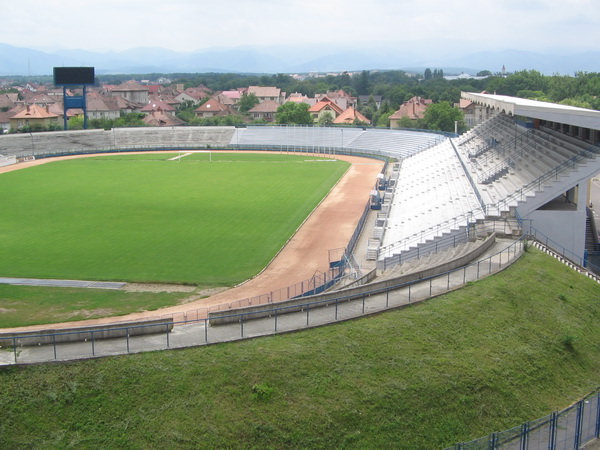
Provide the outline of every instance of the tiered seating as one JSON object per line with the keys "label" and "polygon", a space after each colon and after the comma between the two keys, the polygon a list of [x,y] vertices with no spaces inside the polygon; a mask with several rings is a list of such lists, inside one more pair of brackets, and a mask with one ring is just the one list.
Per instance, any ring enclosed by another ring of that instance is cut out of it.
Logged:
{"label": "tiered seating", "polygon": [[447,138],[442,135],[422,132],[402,130],[386,130],[368,129],[348,145],[354,149],[366,150],[370,153],[380,153],[398,158],[405,158],[417,152],[437,144]]}
{"label": "tiered seating", "polygon": [[236,129],[236,133],[231,139],[230,144],[248,148],[264,146],[275,146],[285,148],[310,149],[317,146],[328,148],[348,148],[353,140],[364,131],[360,128],[303,127],[297,127],[249,126],[249,127]]}
{"label": "tiered seating", "polygon": [[119,149],[152,148],[194,148],[210,146],[219,147],[224,147],[228,146],[234,134],[234,127],[175,127],[167,129],[156,127],[142,127],[140,128],[117,128],[112,130],[114,139],[114,147]]}
{"label": "tiered seating", "polygon": [[266,126],[256,127],[250,126],[246,128],[236,129],[236,133],[231,140],[231,145],[250,148],[264,146],[278,147],[292,149],[309,149],[317,147],[330,148],[338,150],[350,149],[354,151],[362,151],[400,158],[408,156],[438,143],[447,138],[437,134],[413,131],[399,130],[385,130],[354,128],[328,127],[272,127]]}
{"label": "tiered seating", "polygon": [[427,240],[458,230],[468,222],[484,217],[477,197],[449,140],[408,158],[403,161],[395,189],[393,202],[390,209],[385,232],[379,257],[388,257],[423,243]]}
{"label": "tiered seating", "polygon": [[231,127],[183,127],[163,128],[141,127],[139,128],[117,128],[110,130],[88,130],[17,134],[12,134],[0,137],[0,150],[7,155],[13,155],[20,157],[33,155],[38,156],[58,154],[128,149],[163,148],[194,148],[211,146],[216,147],[227,147],[232,139],[235,129]]}
{"label": "tiered seating", "polygon": [[[586,154],[588,145],[581,141],[548,129],[529,129],[519,125],[503,114],[489,120],[457,139],[459,153],[470,171],[489,213],[499,214],[517,204],[517,200],[523,200],[522,192],[527,191],[523,196],[535,196],[537,190],[544,189],[544,183],[540,183],[535,189],[527,189],[528,186],[536,185],[536,180],[541,180],[549,174],[567,170],[567,162]],[[492,138],[495,144],[481,152],[473,151],[474,147],[481,149],[482,142],[488,142]]]}
{"label": "tiered seating", "polygon": [[18,157],[63,153],[85,152],[99,148],[102,149],[111,147],[111,133],[103,130],[80,130],[65,132],[61,131],[55,132],[12,134],[0,137],[0,150],[7,155],[14,155]]}

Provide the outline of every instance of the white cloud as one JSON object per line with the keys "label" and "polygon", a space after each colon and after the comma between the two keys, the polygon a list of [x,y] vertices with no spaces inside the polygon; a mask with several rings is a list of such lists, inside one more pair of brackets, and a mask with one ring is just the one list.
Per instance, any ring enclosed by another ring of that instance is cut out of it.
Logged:
{"label": "white cloud", "polygon": [[192,0],[105,0],[98,2],[75,0],[19,0],[2,5],[3,22],[0,31],[0,42],[18,46],[77,48],[94,50],[131,48],[141,46],[159,46],[176,50],[190,50],[219,46],[267,45],[296,43],[345,44],[376,42],[394,43],[427,39],[449,40],[459,39],[482,45],[540,50],[544,48],[598,48],[600,44],[600,3],[596,0],[481,0],[477,2],[462,0],[224,0],[216,2]]}

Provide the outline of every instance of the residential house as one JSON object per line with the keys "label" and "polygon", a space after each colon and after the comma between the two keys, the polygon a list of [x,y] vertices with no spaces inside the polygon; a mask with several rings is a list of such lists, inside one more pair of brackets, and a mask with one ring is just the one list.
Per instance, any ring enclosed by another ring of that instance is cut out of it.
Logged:
{"label": "residential house", "polygon": [[23,91],[23,100],[17,103],[28,105],[36,104],[40,106],[46,106],[51,105],[59,101],[62,101],[62,98],[58,98],[53,96],[46,95],[48,94],[44,92],[37,92]]}
{"label": "residential house", "polygon": [[309,105],[309,106],[313,106],[318,101],[314,98],[310,98],[304,95],[305,94],[298,93],[297,92],[289,95],[287,99],[288,102],[299,103],[305,103]]}
{"label": "residential house", "polygon": [[286,94],[276,87],[250,86],[249,86],[246,92],[247,95],[254,94],[258,99],[260,103],[267,101],[273,101],[279,104],[283,104],[285,101]]}
{"label": "residential house", "polygon": [[343,111],[337,104],[327,97],[324,97],[314,105],[309,108],[309,112],[313,118],[314,123],[318,123],[324,119],[328,114],[333,122]]}
{"label": "residential house", "polygon": [[275,119],[277,110],[280,105],[277,101],[266,100],[256,105],[248,111],[250,117],[254,120],[263,120],[269,122],[273,122]]}
{"label": "residential house", "polygon": [[202,85],[198,87],[191,87],[186,89],[175,96],[175,99],[182,103],[186,101],[190,101],[196,104],[200,103],[204,99],[209,96],[210,90]]}
{"label": "residential house", "polygon": [[145,86],[133,80],[131,80],[116,86],[110,86],[109,90],[111,97],[121,97],[135,104],[145,105],[148,103],[149,95],[149,91],[148,86]]}
{"label": "residential house", "polygon": [[353,107],[349,107],[338,116],[338,117],[333,120],[333,124],[343,124],[347,125],[362,124],[371,124],[370,120]]}
{"label": "residential house", "polygon": [[125,114],[135,112],[139,109],[140,105],[136,103],[134,103],[120,96],[115,96],[117,97],[112,97],[115,102],[116,100],[116,103],[118,107],[120,112]]}
{"label": "residential house", "polygon": [[0,134],[7,133],[10,129],[10,118],[12,114],[11,114],[7,112],[1,112],[0,110]]}
{"label": "residential house", "polygon": [[484,105],[479,105],[470,101],[466,99],[461,98],[459,104],[455,105],[463,111],[465,123],[467,127],[471,128],[481,123],[489,118],[488,113],[487,107]]}
{"label": "residential house", "polygon": [[10,96],[9,94],[0,94],[0,111],[4,111],[5,112],[14,107],[15,105],[15,101],[14,96]]}
{"label": "residential house", "polygon": [[87,95],[86,101],[87,113],[89,119],[101,119],[112,120],[120,118],[121,110],[117,98],[106,97],[98,94]]}
{"label": "residential house", "polygon": [[44,107],[36,104],[31,105],[27,105],[20,111],[10,117],[10,128],[16,130],[26,127],[34,127],[38,126],[42,128],[46,128],[51,125],[58,125],[59,123],[60,116],[50,112],[48,106]]}
{"label": "residential house", "polygon": [[229,90],[220,92],[216,97],[222,104],[227,106],[233,109],[237,108],[241,98],[244,89],[239,89],[237,90]]}
{"label": "residential house", "polygon": [[402,104],[399,109],[390,116],[390,128],[400,128],[399,122],[402,118],[407,117],[411,120],[415,121],[423,118],[426,110],[429,105],[432,104],[432,100],[423,98],[418,96],[415,96]]}
{"label": "residential house", "polygon": [[160,127],[169,126],[182,126],[185,122],[174,116],[160,109],[152,110],[141,120],[146,124],[150,126]]}
{"label": "residential house", "polygon": [[337,105],[343,110],[345,110],[350,107],[357,108],[356,98],[351,96],[342,89],[340,89],[336,91],[330,91],[325,94],[319,94],[315,95],[316,100],[319,101],[326,98],[332,101]]}
{"label": "residential house", "polygon": [[231,114],[232,110],[227,106],[223,104],[215,98],[211,98],[203,104],[194,110],[196,115],[201,118],[208,118],[220,116],[225,116]]}
{"label": "residential house", "polygon": [[152,98],[146,105],[139,110],[141,113],[148,114],[154,111],[160,110],[166,113],[173,114],[176,112],[176,108],[165,102],[156,98]]}

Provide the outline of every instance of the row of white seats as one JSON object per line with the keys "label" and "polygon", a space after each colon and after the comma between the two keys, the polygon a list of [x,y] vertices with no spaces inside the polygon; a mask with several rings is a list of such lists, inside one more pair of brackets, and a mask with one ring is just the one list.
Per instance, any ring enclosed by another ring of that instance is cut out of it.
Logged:
{"label": "row of white seats", "polygon": [[[416,244],[410,238],[426,230],[431,230],[424,238],[428,239],[437,234],[452,231],[458,224],[454,219],[465,215],[480,208],[477,197],[450,142],[447,141],[432,148],[419,153],[403,161],[399,178],[395,191],[394,201],[391,206],[383,243],[384,248],[405,240],[407,246]],[[396,250],[405,250],[404,246],[400,245]]]}
{"label": "row of white seats", "polygon": [[408,156],[436,144],[442,140],[447,139],[443,136],[429,133],[403,130],[386,130],[355,128],[327,127],[254,127],[250,126],[246,128],[238,128],[229,144],[237,146],[278,146],[284,148],[305,148],[320,147],[340,149],[350,149],[354,151],[380,152],[384,154],[400,158]]}

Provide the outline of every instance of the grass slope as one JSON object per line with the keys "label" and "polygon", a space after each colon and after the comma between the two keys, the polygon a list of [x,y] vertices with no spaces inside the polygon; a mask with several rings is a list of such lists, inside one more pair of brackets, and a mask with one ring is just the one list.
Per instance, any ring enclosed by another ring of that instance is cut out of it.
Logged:
{"label": "grass slope", "polygon": [[346,170],[349,164],[340,161],[322,162],[307,161],[306,156],[275,154],[223,154],[214,152],[188,156],[179,162],[166,160],[176,155],[117,155],[57,162],[4,174],[0,178],[2,197],[2,219],[0,223],[0,276],[108,280],[176,282],[214,286],[235,284],[251,277],[263,268]]}
{"label": "grass slope", "polygon": [[164,307],[177,305],[191,293],[143,292],[130,292],[118,290],[37,287],[29,286],[17,286],[0,284],[0,328],[8,328],[44,324],[74,321],[121,315],[136,312],[155,310]]}
{"label": "grass slope", "polygon": [[533,249],[505,272],[419,305],[358,320],[297,333],[191,349],[150,353],[65,364],[5,368],[0,371],[0,446],[5,448],[26,447],[161,448],[438,448],[508,428],[559,409],[598,386],[600,369],[600,286]]}

